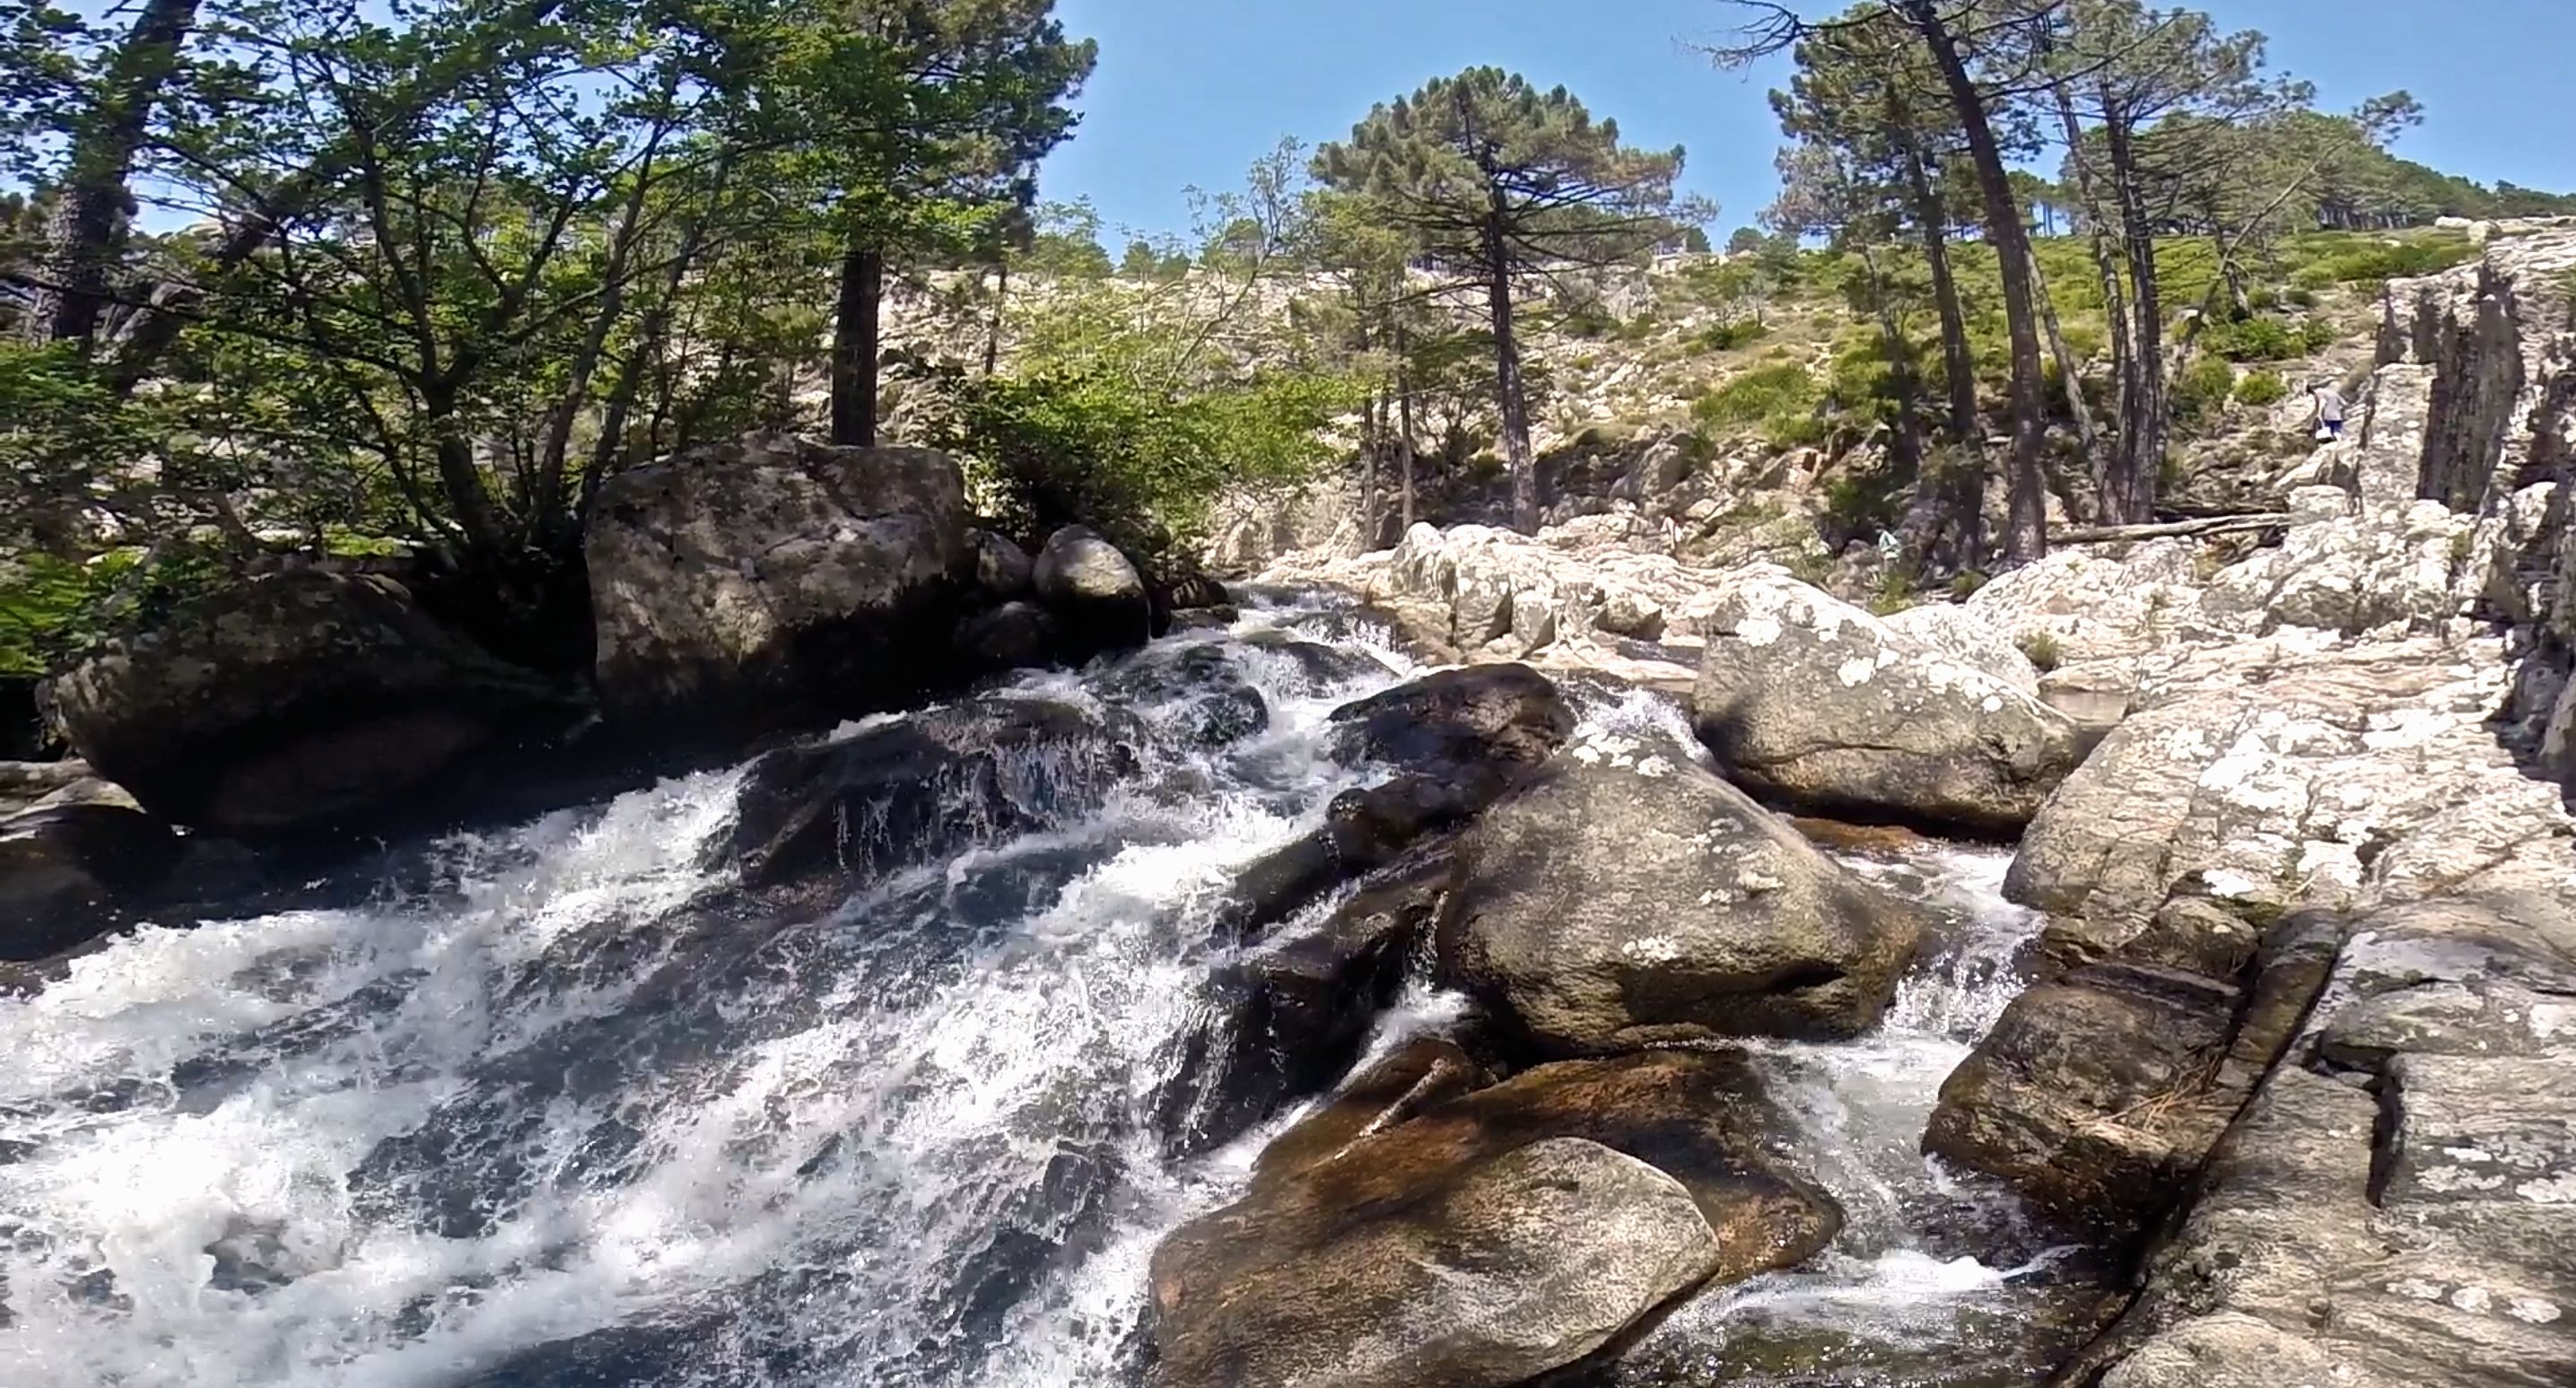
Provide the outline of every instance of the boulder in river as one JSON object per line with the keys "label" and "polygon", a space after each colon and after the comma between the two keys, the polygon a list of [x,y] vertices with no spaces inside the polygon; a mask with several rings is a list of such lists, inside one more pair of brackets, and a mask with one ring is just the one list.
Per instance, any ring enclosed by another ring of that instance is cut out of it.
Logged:
{"label": "boulder in river", "polygon": [[1832,1199],[1767,1153],[1763,1136],[1777,1118],[1741,1054],[1664,1052],[1542,1066],[1345,1143],[1316,1142],[1310,1166],[1266,1172],[1242,1201],[1186,1224],[1157,1250],[1151,1268],[1157,1388],[1364,1388],[1505,1388],[1584,1357],[1673,1297],[1712,1280],[1733,1280],[1802,1260],[1826,1245],[1841,1223]]}
{"label": "boulder in river", "polygon": [[857,731],[837,740],[776,750],[755,761],[745,776],[728,850],[748,885],[769,886],[817,875],[861,883],[974,842],[1022,833],[1095,801],[1109,783],[1135,768],[1133,731],[1068,703],[1040,699],[989,698],[926,711]]}
{"label": "boulder in river", "polygon": [[1437,672],[1334,710],[1328,735],[1333,756],[1347,764],[1382,763],[1395,769],[1389,779],[1335,798],[1324,826],[1246,868],[1220,915],[1224,924],[1241,933],[1279,919],[1328,889],[1388,863],[1426,834],[1458,827],[1536,770],[1573,730],[1575,717],[1554,683],[1524,665],[1481,666]]}
{"label": "boulder in river", "polygon": [[1847,872],[1789,825],[1680,752],[1604,735],[1575,742],[1524,787],[1486,811],[1463,837],[1460,879],[1438,929],[1443,974],[1493,1006],[1547,1053],[1584,1055],[1733,1036],[1848,1037],[1876,1022],[1917,945],[1924,924],[1916,909]]}
{"label": "boulder in river", "polygon": [[75,945],[112,923],[118,906],[154,891],[180,859],[184,843],[166,825],[132,805],[91,802],[53,805],[0,819],[0,960],[35,960]]}
{"label": "boulder in river", "polygon": [[388,578],[301,570],[267,576],[184,603],[151,631],[109,642],[52,683],[53,703],[75,746],[99,775],[126,788],[146,809],[177,824],[244,837],[321,829],[344,832],[419,815],[422,805],[443,803],[439,782],[468,761],[559,730],[573,715],[569,700],[538,676],[500,661],[427,616],[404,586]]}
{"label": "boulder in river", "polygon": [[923,653],[944,650],[960,596],[975,579],[978,553],[968,530],[963,482],[952,460],[922,448],[840,448],[786,434],[754,434],[625,472],[605,483],[590,508],[585,542],[597,636],[596,678],[603,709],[612,720],[678,728],[703,736],[784,726],[895,706],[944,672]]}
{"label": "boulder in river", "polygon": [[1145,581],[1134,563],[1112,543],[1087,527],[1070,524],[1051,533],[1035,560],[1033,577],[1037,598],[1058,618],[1079,651],[1092,652],[1130,648],[1152,639],[1154,608]]}
{"label": "boulder in river", "polygon": [[1030,596],[1033,585],[1033,564],[1029,556],[1012,540],[993,531],[978,529],[970,532],[970,543],[974,549],[975,587],[988,602],[1005,603]]}
{"label": "boulder in river", "polygon": [[1898,633],[1882,622],[1768,565],[1733,575],[1707,621],[1707,642],[1694,698],[1700,732],[1739,783],[1817,814],[1889,817],[1983,833],[2015,833],[2083,757],[2077,725],[2026,690]]}

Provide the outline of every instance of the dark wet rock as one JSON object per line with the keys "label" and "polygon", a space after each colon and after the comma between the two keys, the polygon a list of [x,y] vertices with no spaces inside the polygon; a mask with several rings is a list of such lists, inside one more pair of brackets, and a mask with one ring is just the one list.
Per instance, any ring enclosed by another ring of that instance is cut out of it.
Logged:
{"label": "dark wet rock", "polygon": [[1306,681],[1319,688],[1346,685],[1368,677],[1385,677],[1387,665],[1365,651],[1347,646],[1300,639],[1279,630],[1254,631],[1241,638],[1243,645],[1293,663]]}
{"label": "dark wet rock", "polygon": [[1217,915],[1221,929],[1243,935],[1284,917],[1337,885],[1389,863],[1425,836],[1460,826],[1536,770],[1573,729],[1574,715],[1552,683],[1523,665],[1497,665],[1436,673],[1341,707],[1332,716],[1333,753],[1349,763],[1389,763],[1396,773],[1380,784],[1343,793],[1328,806],[1326,825],[1256,862],[1243,872]]}
{"label": "dark wet rock", "polygon": [[1903,820],[1991,834],[2017,833],[2082,758],[2084,744],[2074,723],[2027,691],[1943,650],[1910,637],[1775,568],[1759,567],[1731,577],[1706,625],[1707,643],[1694,696],[1700,733],[1740,784],[1814,813]]}
{"label": "dark wet rock", "polygon": [[1281,1180],[1342,1156],[1356,1143],[1489,1083],[1487,1072],[1463,1047],[1449,1038],[1428,1036],[1408,1042],[1350,1079],[1312,1113],[1265,1146],[1254,1166],[1254,1183]]}
{"label": "dark wet rock", "polygon": [[1101,674],[1094,688],[1099,696],[1115,706],[1140,709],[1148,721],[1167,727],[1189,742],[1208,747],[1221,746],[1255,734],[1269,726],[1269,707],[1225,645],[1165,643],[1127,658]]}
{"label": "dark wet rock", "polygon": [[103,786],[107,784],[96,777],[87,763],[76,757],[55,761],[0,761],[0,817],[11,815],[47,802],[85,782]]}
{"label": "dark wet rock", "polygon": [[1059,663],[1064,645],[1063,633],[1051,614],[1033,601],[1014,601],[968,616],[959,625],[953,643],[967,673],[988,674],[1020,669],[1039,668]]}
{"label": "dark wet rock", "polygon": [[834,742],[782,749],[763,756],[746,774],[729,849],[747,885],[768,886],[817,874],[836,880],[864,882],[968,844],[1017,835],[1095,802],[1106,786],[1135,769],[1134,729],[1118,719],[1046,699],[992,698],[936,709],[871,727]]}
{"label": "dark wet rock", "polygon": [[695,738],[796,726],[897,706],[943,673],[923,652],[943,650],[960,599],[975,579],[978,552],[968,529],[962,480],[954,462],[927,449],[840,448],[785,434],[756,434],[622,473],[605,484],[590,508],[585,541],[597,635],[596,680],[603,709],[613,723],[667,728]]}
{"label": "dark wet rock", "polygon": [[1777,1119],[1741,1055],[1669,1052],[1542,1066],[1346,1144],[1335,1156],[1261,1181],[1242,1201],[1185,1225],[1157,1250],[1151,1272],[1157,1357],[1150,1382],[1172,1388],[1401,1384],[1432,1388],[1504,1388],[1583,1357],[1674,1296],[1712,1280],[1731,1280],[1805,1259],[1830,1240],[1841,1220],[1832,1199],[1772,1157],[1763,1137]]}
{"label": "dark wet rock", "polygon": [[1162,1122],[1168,1145],[1180,1153],[1206,1150],[1237,1138],[1289,1101],[1321,1091],[1343,1075],[1364,1049],[1377,1017],[1401,989],[1408,961],[1428,934],[1454,879],[1454,860],[1445,840],[1418,845],[1364,880],[1350,897],[1309,929],[1283,929],[1219,970],[1210,985],[1210,1023],[1191,1039],[1192,1052],[1179,1071],[1190,1079],[1168,1096]]}
{"label": "dark wet rock", "polygon": [[1789,826],[1696,763],[1618,738],[1580,739],[1520,790],[1485,812],[1461,840],[1462,874],[1439,928],[1442,973],[1504,1015],[1545,1053],[1583,1054],[1745,1035],[1824,1037],[1853,1035],[1876,1022],[1918,943],[1924,923],[1916,909],[1850,874]]}
{"label": "dark wet rock", "polygon": [[1008,538],[988,530],[978,529],[969,532],[969,541],[974,553],[975,590],[987,601],[998,604],[1028,597],[1033,590],[1033,562],[1023,549]]}
{"label": "dark wet rock", "polygon": [[1224,607],[1230,605],[1230,597],[1224,585],[1216,579],[1200,572],[1190,570],[1169,582],[1166,595],[1169,607],[1176,612]]}
{"label": "dark wet rock", "polygon": [[152,813],[178,824],[241,837],[318,830],[352,832],[389,823],[413,823],[445,799],[446,783],[471,762],[558,732],[574,714],[569,701],[535,674],[504,664],[429,618],[402,585],[386,578],[300,570],[263,577],[183,604],[150,632],[109,642],[53,683],[51,695],[75,746],[98,774],[122,786]]}
{"label": "dark wet rock", "polygon": [[60,805],[26,812],[0,821],[0,960],[38,960],[80,943],[115,923],[121,908],[156,895],[182,855],[183,841],[165,824],[131,805],[89,803]]}
{"label": "dark wet rock", "polygon": [[1084,526],[1063,526],[1048,537],[1034,562],[1033,581],[1038,600],[1054,613],[1080,652],[1122,650],[1142,644],[1153,637],[1153,607],[1146,583],[1135,565],[1111,542]]}

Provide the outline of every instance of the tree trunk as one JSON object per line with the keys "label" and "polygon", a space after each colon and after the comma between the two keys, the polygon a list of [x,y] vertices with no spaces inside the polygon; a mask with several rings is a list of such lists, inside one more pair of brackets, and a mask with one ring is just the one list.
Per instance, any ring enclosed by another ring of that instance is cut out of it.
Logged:
{"label": "tree trunk", "polygon": [[2059,370],[2072,424],[2084,457],[2089,460],[2095,456],[2099,445],[2097,428],[2082,390],[2080,365],[2066,344],[2061,323],[2035,252],[2029,262],[2033,287],[2050,353]]}
{"label": "tree trunk", "polygon": [[474,560],[495,564],[507,556],[509,546],[474,457],[473,446],[456,414],[457,403],[449,387],[431,383],[422,391],[422,411],[426,432],[433,441],[433,455],[441,490]]}
{"label": "tree trunk", "polygon": [[1389,406],[1382,393],[1372,390],[1364,401],[1359,508],[1360,529],[1368,549],[1375,549],[1378,529],[1381,460],[1386,449],[1384,419]]}
{"label": "tree trunk", "polygon": [[40,289],[28,315],[32,333],[45,340],[78,343],[85,349],[94,341],[128,235],[131,195],[128,184],[136,154],[197,17],[198,0],[147,0],[109,65],[104,88],[75,131],[59,200],[48,232],[45,258],[52,282]]}
{"label": "tree trunk", "polygon": [[2132,365],[2134,384],[2123,425],[2125,447],[2121,450],[2120,509],[2105,516],[2115,523],[2142,523],[2152,519],[2169,425],[2162,327],[2161,295],[2155,258],[2154,230],[2137,173],[2132,133],[2124,119],[2105,122],[2114,188],[2122,219],[2122,236],[2133,294],[2135,347]]}
{"label": "tree trunk", "polygon": [[996,260],[996,281],[987,328],[987,336],[982,361],[982,374],[989,378],[997,371],[999,344],[1003,327],[1010,280],[1008,256],[1005,252]]}
{"label": "tree trunk", "polygon": [[2046,497],[2041,455],[2044,446],[2043,381],[2031,283],[2029,242],[1985,102],[1935,0],[1900,0],[1902,11],[1923,38],[1957,110],[1984,204],[1988,236],[1997,252],[2010,340],[2013,434],[2007,470],[2008,502],[2006,560],[2015,564],[2031,562],[2046,554]]}
{"label": "tree trunk", "polygon": [[844,250],[840,274],[830,381],[830,440],[837,445],[867,447],[875,445],[879,325],[884,266],[884,253],[854,232]]}
{"label": "tree trunk", "polygon": [[1412,410],[1406,336],[1400,317],[1394,330],[1397,365],[1398,453],[1400,500],[1400,519],[1403,530],[1409,531],[1416,519],[1416,463],[1415,428]]}
{"label": "tree trunk", "polygon": [[1510,477],[1513,527],[1525,534],[1538,530],[1538,499],[1526,400],[1514,327],[1509,255],[1500,218],[1500,192],[1493,194],[1497,210],[1486,222],[1485,249],[1489,305],[1494,339],[1502,438]]}
{"label": "tree trunk", "polygon": [[1899,126],[1897,135],[1904,157],[1909,190],[1931,280],[1940,327],[1950,419],[1947,432],[1953,441],[1974,452],[1981,451],[1982,433],[1978,420],[1974,364],[1957,287],[1947,249],[1948,210],[1908,129]]}

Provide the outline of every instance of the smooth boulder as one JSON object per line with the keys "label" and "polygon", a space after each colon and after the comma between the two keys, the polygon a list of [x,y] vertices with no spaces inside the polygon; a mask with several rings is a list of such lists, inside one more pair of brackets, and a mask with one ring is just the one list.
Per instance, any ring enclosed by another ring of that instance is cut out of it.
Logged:
{"label": "smooth boulder", "polygon": [[149,632],[111,641],[52,683],[50,695],[72,742],[98,775],[126,788],[149,811],[175,823],[241,837],[316,830],[351,832],[419,819],[450,800],[442,783],[470,759],[551,735],[574,716],[571,701],[541,678],[497,659],[425,614],[406,587],[390,578],[301,570],[267,576],[184,603]]}
{"label": "smooth boulder", "polygon": [[156,891],[181,858],[184,842],[164,824],[129,804],[89,802],[53,805],[0,819],[0,960],[20,961],[40,959],[83,942],[113,924],[122,906]]}
{"label": "smooth boulder", "polygon": [[1853,1035],[1877,1022],[1918,943],[1924,923],[1915,909],[1845,871],[1789,825],[1680,752],[1609,736],[1576,741],[1518,791],[1488,809],[1462,837],[1460,877],[1438,928],[1442,975],[1487,1003],[1548,1054],[1594,1054],[1736,1036],[1836,1037]]}
{"label": "smooth boulder", "polygon": [[1312,1165],[1266,1172],[1242,1201],[1188,1223],[1156,1250],[1151,1267],[1155,1388],[1368,1388],[1505,1388],[1584,1357],[1669,1300],[1712,1280],[1736,1280],[1812,1256],[1840,1227],[1832,1198],[1770,1156],[1763,1135],[1778,1119],[1741,1054],[1668,1052],[1542,1066],[1345,1143],[1317,1143]]}
{"label": "smooth boulder", "polygon": [[1706,645],[1695,691],[1696,719],[1702,736],[1741,784],[1815,814],[1899,819],[1987,834],[2014,833],[2034,816],[2048,795],[2081,761],[2085,743],[2078,725],[2024,689],[1891,629],[1886,624],[1768,565],[1734,575],[1706,622]]}
{"label": "smooth boulder", "polygon": [[1125,649],[1143,644],[1153,636],[1153,605],[1144,579],[1132,561],[1112,543],[1085,526],[1064,526],[1049,536],[1033,563],[1033,584],[1038,598],[1058,619],[1078,648],[1087,652]]}
{"label": "smooth boulder", "polygon": [[975,579],[979,554],[968,529],[963,481],[954,462],[928,449],[835,447],[789,434],[755,434],[624,472],[603,485],[588,514],[586,549],[597,638],[596,683],[609,719],[708,737],[805,723],[896,706],[944,673],[923,653],[943,650],[962,595]]}

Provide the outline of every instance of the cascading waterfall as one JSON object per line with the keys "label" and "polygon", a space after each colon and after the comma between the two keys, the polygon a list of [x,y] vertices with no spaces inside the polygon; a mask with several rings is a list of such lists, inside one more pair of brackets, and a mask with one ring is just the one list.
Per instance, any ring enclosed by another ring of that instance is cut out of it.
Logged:
{"label": "cascading waterfall", "polygon": [[[1238,1192],[1257,1147],[1294,1113],[1216,1153],[1176,1160],[1157,1125],[1208,1011],[1208,911],[1236,868],[1317,823],[1329,798],[1359,778],[1322,754],[1329,710],[1401,678],[1408,666],[1343,612],[1295,603],[1252,613],[1220,641],[1224,663],[1267,703],[1266,729],[1211,747],[1195,680],[1161,645],[1116,671],[1030,677],[1007,692],[1084,707],[1115,699],[1143,717],[1142,765],[1085,809],[891,873],[825,913],[784,911],[740,887],[710,851],[730,831],[742,772],[705,773],[429,850],[436,871],[353,904],[134,932],[39,994],[0,1005],[0,1383],[542,1388],[558,1385],[1110,1385],[1134,1382],[1147,1255],[1169,1228]],[[1734,1363],[1742,1325],[1891,1326],[1918,1334],[1925,1303],[2019,1322],[2015,1288],[2046,1261],[2003,1197],[1953,1187],[1913,1152],[1935,1087],[2014,989],[2009,961],[2035,924],[1995,898],[1998,857],[1946,851],[1871,869],[1944,908],[1952,927],[1877,1035],[1849,1045],[1762,1047],[1775,1086],[1806,1125],[1794,1140],[1853,1216],[1840,1246],[1817,1266],[1703,1297],[1664,1322],[1638,1362]],[[1689,738],[1671,714],[1638,697],[1587,697],[1587,717],[1635,736]],[[1417,986],[1381,1022],[1381,1039],[1454,1021],[1464,1002]],[[1320,663],[1276,644],[1281,633],[1333,641],[1343,658]]]}

